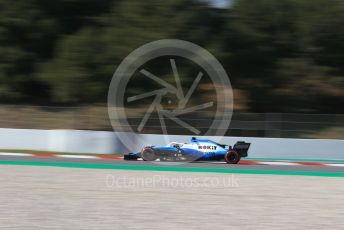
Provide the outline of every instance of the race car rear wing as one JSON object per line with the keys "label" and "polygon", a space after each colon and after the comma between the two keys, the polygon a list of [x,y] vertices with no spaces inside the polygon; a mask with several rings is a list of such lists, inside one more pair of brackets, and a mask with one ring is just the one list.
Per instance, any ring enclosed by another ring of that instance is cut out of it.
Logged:
{"label": "race car rear wing", "polygon": [[237,141],[233,147],[233,151],[234,150],[242,157],[247,157],[248,155],[248,151],[251,144],[252,143],[247,143],[243,141],[238,141],[238,143]]}

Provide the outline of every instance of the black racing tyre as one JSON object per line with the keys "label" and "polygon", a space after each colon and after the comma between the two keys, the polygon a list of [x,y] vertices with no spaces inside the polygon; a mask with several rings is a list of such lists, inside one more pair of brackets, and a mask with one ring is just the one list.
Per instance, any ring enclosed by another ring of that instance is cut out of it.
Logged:
{"label": "black racing tyre", "polygon": [[225,159],[226,163],[231,164],[237,164],[240,160],[241,157],[240,156],[236,151],[232,150],[228,152],[227,152],[224,157],[224,161]]}
{"label": "black racing tyre", "polygon": [[142,150],[141,154],[141,158],[145,161],[154,161],[158,158],[157,157],[153,149],[151,148],[146,148]]}

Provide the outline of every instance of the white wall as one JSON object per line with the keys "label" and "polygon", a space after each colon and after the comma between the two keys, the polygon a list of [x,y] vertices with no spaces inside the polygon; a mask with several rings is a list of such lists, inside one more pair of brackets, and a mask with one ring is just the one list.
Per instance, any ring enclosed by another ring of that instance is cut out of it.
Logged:
{"label": "white wall", "polygon": [[[135,146],[124,146],[117,136],[124,135],[128,135],[128,133],[120,133],[100,131],[68,130],[46,130],[12,129],[0,129],[0,149],[18,149],[65,152],[86,153],[122,153],[139,151],[145,145],[153,144],[154,145],[163,145],[166,143],[165,138],[161,135],[141,134],[137,140]],[[233,145],[236,141],[241,140],[252,143],[249,153],[249,157],[264,158],[293,158],[316,159],[337,159],[344,160],[344,140],[295,139],[279,138],[257,138],[235,137],[225,137],[219,138],[213,137],[210,139],[226,144]],[[188,142],[191,136],[169,135],[169,141]],[[129,134],[131,138],[135,138],[135,134]]]}
{"label": "white wall", "polygon": [[116,136],[114,132],[97,131],[71,130],[46,130],[24,129],[8,129],[0,128],[0,149],[9,149],[32,150],[64,152],[87,153],[112,153],[116,150],[115,145]]}

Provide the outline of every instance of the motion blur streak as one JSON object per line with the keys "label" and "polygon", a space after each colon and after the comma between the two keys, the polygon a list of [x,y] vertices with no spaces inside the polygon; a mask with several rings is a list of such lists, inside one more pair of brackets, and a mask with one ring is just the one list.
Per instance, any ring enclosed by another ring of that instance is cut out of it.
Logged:
{"label": "motion blur streak", "polygon": [[[0,166],[1,175],[0,180],[1,185],[0,196],[0,228],[23,229],[33,230],[40,229],[69,229],[72,225],[74,229],[125,229],[129,228],[168,229],[178,229],[187,227],[189,229],[228,229],[228,225],[232,229],[288,229],[292,228],[299,229],[338,229],[344,225],[344,201],[342,197],[344,190],[344,180],[339,178],[251,175],[210,174],[204,173],[193,174],[172,172],[157,172],[106,170],[68,169],[45,167]],[[210,184],[195,184],[195,186],[180,186],[176,183],[172,183],[166,186],[166,181],[176,181],[184,179],[201,183],[210,183],[214,181],[224,181],[229,178],[235,181],[235,186],[224,186],[220,183]],[[105,182],[109,176],[121,179],[122,183],[115,186],[110,186]],[[141,181],[150,181],[149,184],[131,184],[123,187],[123,178],[134,183],[139,177]],[[157,177],[165,179],[155,181],[152,185],[152,179]]]}

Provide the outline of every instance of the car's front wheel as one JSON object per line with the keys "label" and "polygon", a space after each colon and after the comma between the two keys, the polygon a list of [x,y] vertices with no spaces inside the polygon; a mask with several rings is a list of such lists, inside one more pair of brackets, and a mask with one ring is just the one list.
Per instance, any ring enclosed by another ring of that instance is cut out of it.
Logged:
{"label": "car's front wheel", "polygon": [[227,152],[224,157],[224,161],[225,159],[226,163],[231,164],[237,164],[240,160],[241,157],[240,156],[236,151],[232,150],[228,152]]}
{"label": "car's front wheel", "polygon": [[146,148],[142,150],[141,154],[141,158],[145,161],[154,161],[158,158],[157,157],[153,149],[151,148]]}

